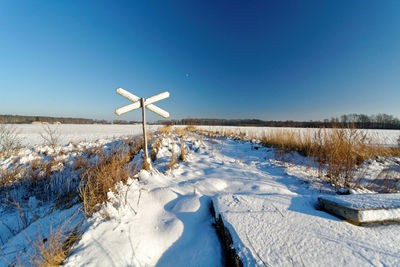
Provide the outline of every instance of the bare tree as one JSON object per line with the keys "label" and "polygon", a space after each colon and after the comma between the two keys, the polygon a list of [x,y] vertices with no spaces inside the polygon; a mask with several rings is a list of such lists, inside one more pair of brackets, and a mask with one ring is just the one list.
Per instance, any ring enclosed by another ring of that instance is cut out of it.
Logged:
{"label": "bare tree", "polygon": [[48,145],[49,146],[54,150],[57,145],[59,144],[60,140],[60,134],[57,126],[52,127],[49,125],[45,125],[44,127],[43,125],[44,132],[43,132],[40,134],[43,140],[44,140],[44,144]]}

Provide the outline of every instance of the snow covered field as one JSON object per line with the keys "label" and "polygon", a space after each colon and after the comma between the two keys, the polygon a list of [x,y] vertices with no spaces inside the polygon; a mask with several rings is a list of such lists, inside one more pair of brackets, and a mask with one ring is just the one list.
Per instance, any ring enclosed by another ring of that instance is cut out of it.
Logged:
{"label": "snow covered field", "polygon": [[[122,136],[133,135],[133,136],[140,135],[142,131],[141,124],[133,125],[105,125],[99,124],[95,125],[79,124],[63,124],[59,125],[48,125],[57,130],[60,136],[60,144],[68,144],[68,142],[90,141],[94,141],[98,139],[117,138]],[[242,132],[248,135],[252,135],[260,137],[266,132],[271,131],[297,131],[305,133],[316,131],[316,129],[296,128],[261,127],[247,127],[225,126],[196,126],[197,128],[204,129],[224,131]],[[23,146],[29,146],[38,145],[43,143],[43,138],[39,135],[44,132],[44,125],[14,125],[20,133]],[[370,137],[377,141],[376,143],[388,145],[393,145],[397,144],[397,139],[400,135],[400,130],[361,130],[367,132]],[[155,125],[148,125],[151,131],[159,128],[161,126]]]}
{"label": "snow covered field", "polygon": [[[119,138],[119,137],[131,135],[136,136],[142,134],[142,128],[141,124],[131,125],[127,125],[89,124],[63,124],[59,125],[48,125],[53,129],[55,129],[60,138],[60,145],[67,145],[70,141],[75,142],[85,141],[92,142],[101,139]],[[42,144],[44,140],[40,135],[45,132],[46,125],[16,124],[18,125],[13,125],[20,134],[21,141],[23,146],[30,146]],[[150,130],[155,130],[161,126],[148,125]]]}
{"label": "snow covered field", "polygon": [[[82,238],[73,248],[64,264],[73,266],[223,266],[223,255],[220,242],[212,225],[214,221],[210,212],[210,203],[213,202],[217,213],[221,215],[233,238],[233,244],[245,266],[298,266],[400,266],[400,225],[355,226],[319,210],[317,198],[322,195],[335,195],[335,189],[329,184],[318,178],[318,171],[297,161],[282,161],[275,158],[273,149],[263,147],[257,143],[238,141],[228,138],[210,138],[189,133],[184,140],[184,147],[188,153],[185,161],[176,163],[172,168],[168,168],[172,155],[179,156],[180,141],[177,136],[164,136],[157,154],[153,173],[142,171],[128,180],[127,185],[119,184],[117,193],[109,193],[107,203],[90,218],[84,218],[78,202],[60,208],[37,197],[28,197],[25,204],[20,206],[29,225],[23,226],[19,209],[10,209],[11,204],[3,202],[0,208],[0,266],[7,265],[19,261],[26,265],[32,256],[37,240],[45,240],[49,232],[62,226],[68,231],[79,225],[82,232]],[[59,125],[75,140],[92,140],[57,148],[57,157],[64,162],[61,168],[70,169],[66,174],[74,177],[74,164],[81,151],[93,147],[108,149],[117,143],[112,137],[128,135],[133,126],[123,126],[119,133],[117,124],[105,129],[103,125],[78,126],[73,137],[74,127],[69,125]],[[1,159],[0,168],[5,169],[17,163],[27,167],[39,156],[45,160],[50,156],[42,154],[49,149],[44,146],[32,146],[36,137],[26,134],[29,146],[18,157]],[[387,161],[370,161],[361,168],[367,177],[373,177],[390,167],[396,175],[400,173],[400,159],[391,159]],[[252,131],[261,135],[267,128],[245,128],[235,127],[236,131]],[[399,132],[380,131],[383,141],[386,132],[394,139]],[[90,131],[91,127],[99,132],[85,135],[84,131]],[[94,142],[102,133],[104,139]],[[132,161],[140,162],[140,154]],[[28,131],[30,124],[22,127]],[[6,192],[1,187],[0,193]]]}

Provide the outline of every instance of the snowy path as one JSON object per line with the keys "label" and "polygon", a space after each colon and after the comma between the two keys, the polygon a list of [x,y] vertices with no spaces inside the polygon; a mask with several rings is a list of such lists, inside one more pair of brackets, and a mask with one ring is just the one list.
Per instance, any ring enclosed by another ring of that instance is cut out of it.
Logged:
{"label": "snowy path", "polygon": [[[231,232],[237,249],[246,266],[261,265],[261,259],[271,266],[300,265],[312,266],[327,265],[398,265],[400,261],[400,227],[396,225],[384,227],[358,227],[344,222],[321,211],[315,210],[314,205],[318,193],[302,180],[287,175],[284,168],[274,165],[274,161],[269,159],[267,149],[255,147],[248,143],[240,143],[230,140],[216,140],[189,143],[198,151],[189,154],[186,162],[180,163],[166,175],[162,174],[150,175],[146,172],[140,172],[140,183],[133,181],[130,187],[122,186],[119,196],[110,195],[111,200],[107,207],[93,218],[93,225],[87,230],[67,261],[67,265],[112,266],[222,266],[220,243],[211,224],[212,220],[209,210],[210,200],[214,201],[217,211],[221,213]],[[102,217],[112,217],[105,221]]]}

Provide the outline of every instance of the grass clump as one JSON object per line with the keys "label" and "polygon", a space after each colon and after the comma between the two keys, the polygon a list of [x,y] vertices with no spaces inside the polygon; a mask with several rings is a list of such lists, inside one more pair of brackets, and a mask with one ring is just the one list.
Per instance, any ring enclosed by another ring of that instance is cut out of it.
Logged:
{"label": "grass clump", "polygon": [[172,150],[171,159],[169,163],[166,168],[166,170],[168,170],[172,169],[175,165],[177,161],[175,154],[175,152],[173,148]]}
{"label": "grass clump", "polygon": [[168,125],[164,126],[162,128],[158,129],[158,132],[163,135],[166,136],[170,135],[172,132],[172,126]]}
{"label": "grass clump", "polygon": [[21,170],[23,169],[16,167],[18,168],[4,169],[6,170],[0,169],[0,187],[1,187],[9,185],[18,180],[24,175],[24,170]]}
{"label": "grass clump", "polygon": [[151,161],[154,162],[157,160],[157,155],[161,148],[162,138],[158,138],[156,139],[152,142],[151,149]]}
{"label": "grass clump", "polygon": [[182,136],[180,139],[181,143],[180,141],[180,153],[179,158],[178,156],[179,161],[184,161],[186,157],[186,152],[184,146],[184,139]]}
{"label": "grass clump", "polygon": [[83,209],[86,215],[90,216],[99,209],[99,205],[107,200],[107,194],[109,190],[115,191],[115,185],[119,182],[125,182],[132,175],[128,165],[130,161],[130,153],[127,153],[119,149],[108,155],[105,153],[101,154],[100,158],[96,162],[89,164],[86,169],[82,170],[81,177],[80,195],[83,202]]}
{"label": "grass clump", "polygon": [[54,266],[58,266],[63,264],[63,262],[69,254],[71,248],[75,242],[81,239],[81,234],[75,229],[67,234],[63,234],[62,230],[60,229],[52,233],[50,233],[48,237],[44,239],[40,238],[34,244],[36,250],[36,254],[34,256],[31,261],[34,265],[42,267]]}

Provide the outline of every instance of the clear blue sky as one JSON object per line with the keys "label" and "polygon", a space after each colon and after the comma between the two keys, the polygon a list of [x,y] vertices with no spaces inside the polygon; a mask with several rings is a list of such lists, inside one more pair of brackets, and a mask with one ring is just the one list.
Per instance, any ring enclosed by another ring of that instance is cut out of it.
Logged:
{"label": "clear blue sky", "polygon": [[[236,1],[101,1],[64,0],[35,1],[0,0],[0,114],[67,116],[103,119],[140,120],[140,111],[135,111],[119,117],[113,114],[114,109],[130,102],[115,93],[115,88],[122,87],[144,98],[166,90],[171,92],[171,98],[159,102],[159,106],[169,111],[172,119],[187,118],[255,118],[267,120],[316,120],[348,113],[387,113],[400,117],[400,1],[276,1],[256,0]],[[158,116],[150,116],[150,120],[159,120]]]}

